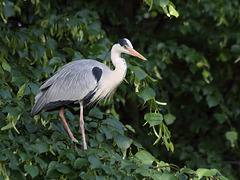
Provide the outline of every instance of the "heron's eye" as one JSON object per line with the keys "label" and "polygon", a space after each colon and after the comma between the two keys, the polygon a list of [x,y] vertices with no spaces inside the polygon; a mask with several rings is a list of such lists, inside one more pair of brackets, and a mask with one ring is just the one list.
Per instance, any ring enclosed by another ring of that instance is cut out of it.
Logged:
{"label": "heron's eye", "polygon": [[127,49],[127,46],[126,45],[122,46],[126,49]]}

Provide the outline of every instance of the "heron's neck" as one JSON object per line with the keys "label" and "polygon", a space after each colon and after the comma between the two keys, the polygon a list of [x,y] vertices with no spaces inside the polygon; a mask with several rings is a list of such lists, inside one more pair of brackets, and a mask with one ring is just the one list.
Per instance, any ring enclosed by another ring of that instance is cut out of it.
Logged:
{"label": "heron's neck", "polygon": [[111,58],[112,62],[115,67],[115,70],[113,72],[117,74],[118,77],[122,77],[122,79],[124,78],[126,74],[127,66],[126,62],[123,58],[122,59],[120,55],[122,54],[118,52],[112,52],[111,54]]}

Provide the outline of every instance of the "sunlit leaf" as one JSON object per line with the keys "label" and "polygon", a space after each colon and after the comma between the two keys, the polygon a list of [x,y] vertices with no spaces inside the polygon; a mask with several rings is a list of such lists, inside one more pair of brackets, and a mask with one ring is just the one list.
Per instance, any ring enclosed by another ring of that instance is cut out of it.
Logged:
{"label": "sunlit leaf", "polygon": [[182,174],[183,173],[194,174],[195,172],[195,171],[189,168],[185,167],[181,169]]}
{"label": "sunlit leaf", "polygon": [[153,5],[153,0],[144,0],[144,2],[148,4],[149,8],[148,12],[149,11],[152,9]]}
{"label": "sunlit leaf", "polygon": [[7,119],[6,117],[8,124],[2,127],[1,129],[2,131],[7,130],[13,128],[14,128],[15,131],[19,134],[21,133],[17,130],[16,125],[20,117],[20,115],[16,116],[11,116],[8,112]]}
{"label": "sunlit leaf", "polygon": [[2,64],[2,68],[7,71],[10,72],[11,72],[11,68],[9,64],[8,64],[6,60],[2,59],[1,58]]}
{"label": "sunlit leaf", "polygon": [[126,129],[127,128],[134,133],[135,133],[135,131],[131,125],[125,125]]}
{"label": "sunlit leaf", "polygon": [[234,63],[238,63],[240,60],[240,55],[234,62]]}
{"label": "sunlit leaf", "polygon": [[175,7],[170,4],[169,7],[169,11],[170,15],[172,15],[176,17],[177,19],[179,17],[179,13],[176,11]]}
{"label": "sunlit leaf", "polygon": [[205,68],[202,73],[202,75],[204,79],[207,83],[211,83],[210,82],[212,79],[211,73],[207,70]]}
{"label": "sunlit leaf", "polygon": [[140,158],[140,161],[144,164],[151,165],[155,159],[148,151],[143,150],[141,151],[136,153],[135,155],[139,160]]}
{"label": "sunlit leaf", "polygon": [[225,133],[226,139],[230,141],[232,146],[233,147],[234,147],[234,143],[237,141],[238,137],[238,132],[234,131],[229,131]]}
{"label": "sunlit leaf", "polygon": [[26,83],[24,84],[20,87],[18,91],[17,96],[19,99],[23,96],[24,96],[24,92],[26,87]]}
{"label": "sunlit leaf", "polygon": [[159,5],[162,7],[164,7],[168,5],[169,4],[169,0],[158,0],[160,1]]}
{"label": "sunlit leaf", "polygon": [[148,113],[144,115],[144,119],[150,124],[150,127],[161,124],[163,119],[163,118],[162,114],[156,113]]}
{"label": "sunlit leaf", "polygon": [[199,168],[198,170],[197,168],[196,174],[197,174],[199,179],[200,179],[204,176],[208,176],[207,177],[216,175],[216,173],[219,173],[218,170],[214,169],[209,169]]}

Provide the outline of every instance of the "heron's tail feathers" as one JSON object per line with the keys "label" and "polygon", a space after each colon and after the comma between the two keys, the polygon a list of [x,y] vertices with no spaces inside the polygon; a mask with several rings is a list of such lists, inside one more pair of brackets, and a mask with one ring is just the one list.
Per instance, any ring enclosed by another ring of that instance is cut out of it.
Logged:
{"label": "heron's tail feathers", "polygon": [[40,92],[35,98],[35,103],[30,113],[28,114],[31,116],[36,115],[42,111],[44,106],[45,106],[43,92]]}

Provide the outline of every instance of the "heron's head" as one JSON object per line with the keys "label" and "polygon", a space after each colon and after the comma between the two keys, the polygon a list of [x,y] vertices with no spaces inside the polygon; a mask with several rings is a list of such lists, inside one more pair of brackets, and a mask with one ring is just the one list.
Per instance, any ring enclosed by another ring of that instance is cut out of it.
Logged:
{"label": "heron's head", "polygon": [[148,60],[146,58],[142,56],[142,55],[135,50],[134,50],[132,45],[130,41],[126,38],[122,38],[124,39],[121,39],[116,42],[115,43],[112,47],[112,50],[113,48],[116,52],[123,53],[138,57],[139,58],[144,60]]}

